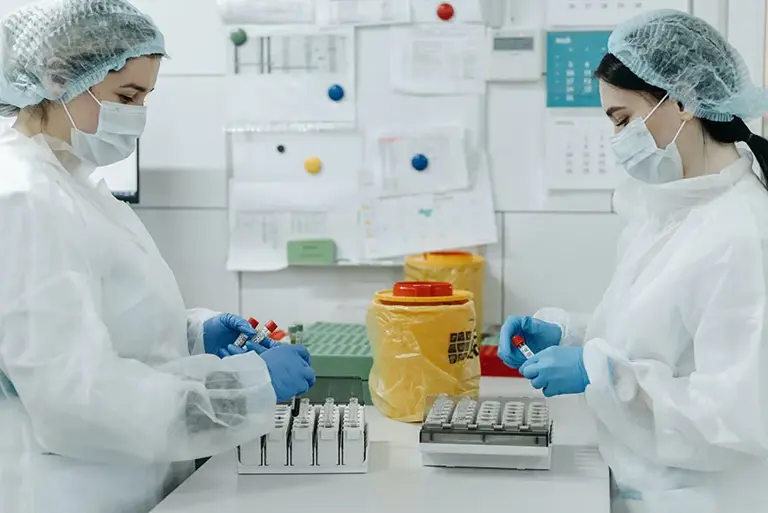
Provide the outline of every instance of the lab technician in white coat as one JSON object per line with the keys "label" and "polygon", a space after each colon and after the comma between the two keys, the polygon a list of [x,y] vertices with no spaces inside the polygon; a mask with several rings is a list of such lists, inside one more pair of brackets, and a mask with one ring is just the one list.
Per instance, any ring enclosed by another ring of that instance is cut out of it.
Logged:
{"label": "lab technician in white coat", "polygon": [[[94,169],[129,157],[145,125],[144,99],[154,87],[165,50],[163,36],[150,19],[124,0],[50,0],[21,8],[0,21],[0,114],[17,117],[14,125],[0,133],[0,513],[145,513],[194,468],[188,461],[231,449],[262,434],[272,426],[275,402],[306,391],[315,381],[306,349],[269,342],[242,352],[232,345],[239,333],[256,334],[241,317],[202,310],[186,311],[176,280],[141,222],[128,206],[112,198],[104,183],[93,183],[88,177]],[[190,109],[205,109],[205,97]]]}
{"label": "lab technician in white coat", "polygon": [[[611,147],[631,178],[615,192],[614,208],[628,223],[619,243],[617,269],[599,307],[587,324],[557,309],[546,309],[531,317],[508,317],[502,329],[500,356],[547,396],[583,393],[596,420],[600,450],[617,482],[616,511],[703,513],[721,512],[768,513],[768,196],[764,184],[768,167],[768,141],[752,133],[743,120],[761,116],[768,108],[768,92],[753,86],[744,60],[715,29],[699,19],[677,11],[653,11],[622,24],[611,34],[606,55],[596,70],[603,108],[616,128]],[[536,355],[527,361],[509,342],[514,335],[522,335]],[[753,159],[759,164],[759,176],[753,172]],[[736,148],[739,141],[750,150]]]}

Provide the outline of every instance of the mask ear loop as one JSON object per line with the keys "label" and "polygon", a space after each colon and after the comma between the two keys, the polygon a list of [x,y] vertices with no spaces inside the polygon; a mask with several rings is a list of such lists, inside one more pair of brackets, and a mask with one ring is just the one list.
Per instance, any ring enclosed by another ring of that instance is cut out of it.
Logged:
{"label": "mask ear loop", "polygon": [[74,129],[78,130],[78,129],[65,103],[63,102],[61,102],[62,106],[64,109]]}
{"label": "mask ear loop", "polygon": [[[656,111],[669,97],[669,93],[667,93],[662,99],[650,112],[644,119],[644,124]],[[688,121],[684,120],[670,143],[669,142],[669,146],[675,143],[681,132],[687,122]]]}
{"label": "mask ear loop", "polygon": [[[77,130],[79,130],[76,125],[65,103],[62,101],[61,103],[73,127]],[[102,105],[101,103],[90,90],[91,89],[87,89],[88,94],[92,97],[95,102],[101,107]]]}
{"label": "mask ear loop", "polygon": [[668,144],[670,145],[674,144],[676,141],[679,135],[686,124],[687,122],[687,120],[683,120],[683,121],[680,127],[673,138],[673,140]]}
{"label": "mask ear loop", "polygon": [[645,123],[651,117],[664,102],[666,100],[670,97],[668,92],[657,104],[643,120]]}
{"label": "mask ear loop", "polygon": [[99,106],[102,106],[102,104],[95,96],[90,90],[89,88],[87,91],[94,100]]}

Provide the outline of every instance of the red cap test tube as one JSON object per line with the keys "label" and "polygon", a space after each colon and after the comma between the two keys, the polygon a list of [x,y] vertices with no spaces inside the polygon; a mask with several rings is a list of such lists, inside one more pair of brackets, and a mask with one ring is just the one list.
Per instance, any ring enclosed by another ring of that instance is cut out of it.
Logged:
{"label": "red cap test tube", "polygon": [[519,349],[527,360],[534,356],[534,354],[527,345],[524,338],[520,335],[516,335],[512,337],[512,341],[513,345]]}

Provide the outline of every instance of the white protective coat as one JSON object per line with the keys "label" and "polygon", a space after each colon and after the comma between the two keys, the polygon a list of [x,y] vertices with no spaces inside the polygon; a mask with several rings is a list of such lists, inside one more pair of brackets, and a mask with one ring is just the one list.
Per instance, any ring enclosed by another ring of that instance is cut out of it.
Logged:
{"label": "white protective coat", "polygon": [[564,343],[584,344],[584,363],[591,382],[585,397],[597,420],[600,450],[625,496],[643,499],[627,501],[630,511],[701,513],[725,512],[760,513],[768,512],[768,252],[768,195],[752,171],[752,155],[744,153],[739,161],[719,173],[655,186],[632,180],[615,193],[615,208],[628,222],[619,244],[617,269],[601,303],[588,325],[558,310],[544,309],[535,316],[564,326]]}
{"label": "white protective coat", "polygon": [[50,144],[40,136],[30,139],[10,128],[0,132],[0,401],[0,513],[145,513],[193,470],[190,460],[229,450],[266,432],[271,424],[276,401],[267,367],[254,352],[223,359],[203,354],[202,323],[214,313],[204,310],[186,311],[175,278],[132,208],[112,198],[104,183],[92,184],[85,170],[61,166],[67,154],[53,153]]}

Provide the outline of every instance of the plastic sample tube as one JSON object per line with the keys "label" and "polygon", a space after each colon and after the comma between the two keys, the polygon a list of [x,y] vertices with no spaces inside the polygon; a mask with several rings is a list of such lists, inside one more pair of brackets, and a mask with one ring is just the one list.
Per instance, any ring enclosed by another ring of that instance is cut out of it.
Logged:
{"label": "plastic sample tube", "polygon": [[[240,334],[234,343],[234,345],[240,348],[243,348],[248,340],[249,336],[244,334]],[[252,328],[257,329],[259,322],[255,319],[251,317],[248,321]]]}
{"label": "plastic sample tube", "polygon": [[515,335],[512,339],[513,345],[519,349],[525,357],[527,359],[533,358],[534,354],[527,345],[524,338],[519,335]]}

